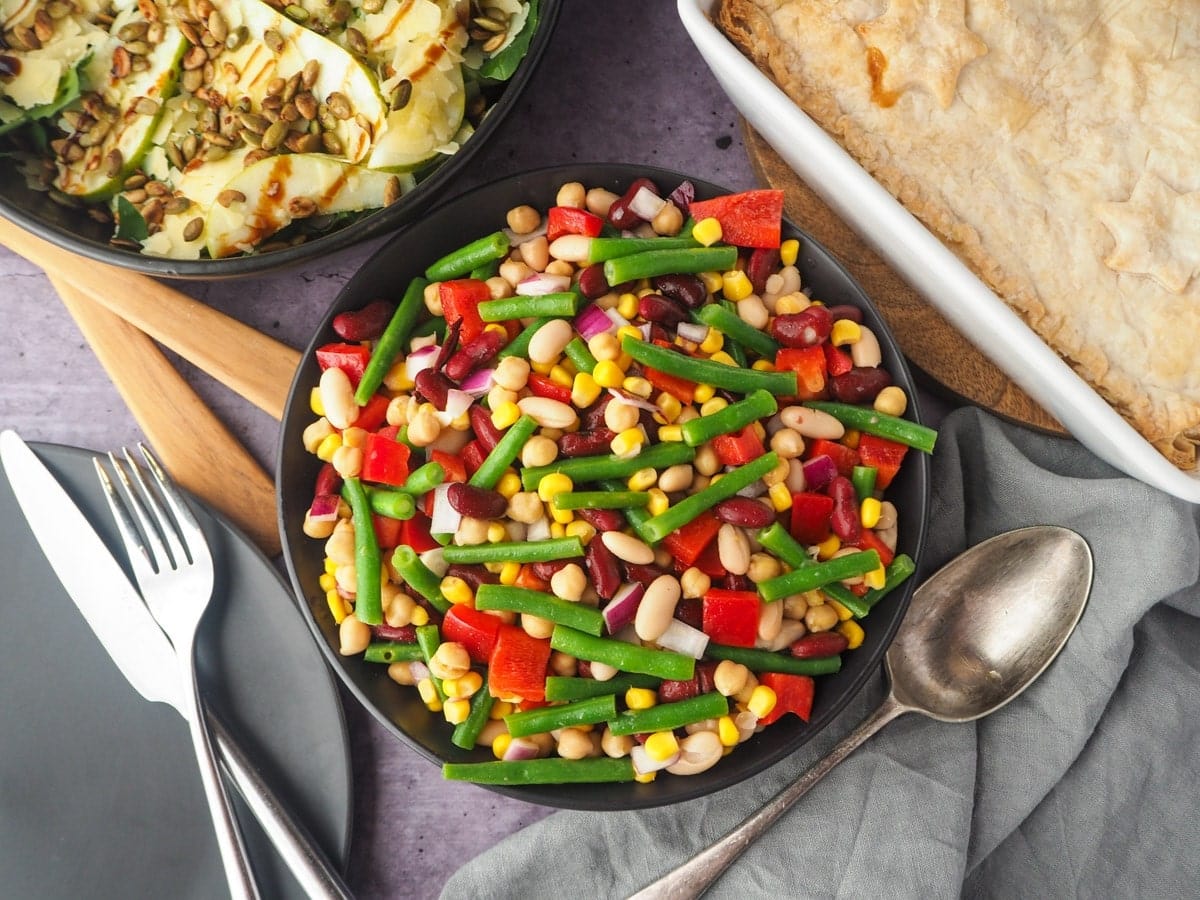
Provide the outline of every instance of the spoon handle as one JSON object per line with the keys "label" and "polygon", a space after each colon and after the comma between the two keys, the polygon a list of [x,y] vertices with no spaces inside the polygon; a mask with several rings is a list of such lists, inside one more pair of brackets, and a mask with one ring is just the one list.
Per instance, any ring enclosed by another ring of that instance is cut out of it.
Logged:
{"label": "spoon handle", "polygon": [[838,764],[892,719],[910,710],[889,693],[878,709],[844,738],[824,757],[755,813],[707,849],[634,895],[629,900],[681,900],[700,897],[745,850],[755,841],[785,812]]}

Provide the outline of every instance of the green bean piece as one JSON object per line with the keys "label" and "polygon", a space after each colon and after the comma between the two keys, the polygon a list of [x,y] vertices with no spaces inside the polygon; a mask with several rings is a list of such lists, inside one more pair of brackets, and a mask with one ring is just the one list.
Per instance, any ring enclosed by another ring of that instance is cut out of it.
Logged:
{"label": "green bean piece", "polygon": [[617,759],[602,757],[573,760],[554,757],[519,761],[493,761],[478,763],[443,763],[443,777],[448,780],[464,781],[473,783],[515,786],[537,784],[591,783],[632,782],[636,776],[631,759],[627,756]]}
{"label": "green bean piece", "polygon": [[608,723],[612,735],[619,736],[671,730],[708,719],[716,719],[729,713],[728,699],[718,692],[713,691],[680,701],[659,704],[648,709],[623,711]]}
{"label": "green bean piece", "polygon": [[566,355],[575,365],[578,371],[590,374],[594,371],[597,361],[581,337],[575,336],[567,345],[564,351]]}
{"label": "green bean piece", "polygon": [[569,476],[575,484],[614,478],[624,478],[643,468],[663,468],[678,464],[690,462],[695,458],[695,449],[681,442],[670,442],[651,445],[635,457],[623,458],[615,455],[562,458],[548,465],[522,469],[521,476],[523,486],[526,491],[536,490],[541,478],[552,473],[560,472]]}
{"label": "green bean piece", "polygon": [[822,586],[821,591],[829,598],[836,601],[847,609],[855,619],[861,619],[868,615],[870,608],[865,601],[865,595],[860,597],[840,583],[835,582]]}
{"label": "green bean piece", "polygon": [[736,431],[760,419],[773,415],[779,407],[774,396],[765,390],[757,389],[742,400],[729,405],[713,414],[704,416],[687,421],[681,427],[684,442],[693,447],[697,447],[718,436]]}
{"label": "green bean piece", "polygon": [[592,264],[649,251],[674,250],[700,247],[699,243],[691,236],[689,230],[687,234],[673,237],[641,238],[609,237],[595,237],[590,242],[587,263]]}
{"label": "green bean piece", "polygon": [[723,348],[734,361],[737,366],[743,368],[748,368],[750,364],[744,349],[737,341],[727,338],[724,342]]}
{"label": "green bean piece", "polygon": [[932,453],[937,437],[937,431],[912,421],[879,412],[869,407],[829,401],[803,401],[804,406],[828,413],[850,428],[910,446],[927,453]]}
{"label": "green bean piece", "polygon": [[414,470],[400,487],[399,490],[414,496],[421,496],[443,483],[446,475],[444,468],[438,462],[429,462]]}
{"label": "green bean piece", "polygon": [[489,278],[497,276],[500,262],[498,258],[489,261],[471,270],[467,277],[476,280],[485,281]]}
{"label": "green bean piece", "polygon": [[[439,344],[445,339],[447,331],[447,324],[444,317],[434,317],[423,322],[414,327],[411,333],[411,338],[421,337],[434,336]],[[423,302],[423,291],[422,293],[422,304]]]}
{"label": "green bean piece", "polygon": [[732,470],[704,489],[683,499],[673,506],[650,519],[641,526],[640,532],[648,542],[657,543],[671,533],[688,524],[704,512],[763,477],[778,465],[778,456],[773,450],[756,459]]}
{"label": "green bean piece", "polygon": [[839,655],[816,658],[796,658],[787,653],[751,648],[735,647],[710,643],[705,652],[706,657],[717,660],[728,660],[742,664],[755,673],[774,672],[788,674],[814,676],[837,673],[841,667],[841,659]]}
{"label": "green bean piece", "polygon": [[781,523],[776,522],[759,531],[756,537],[761,545],[794,569],[804,568],[814,564],[815,560],[808,556],[803,546],[791,536]]}
{"label": "green bean piece", "polygon": [[791,595],[822,587],[828,584],[864,574],[880,567],[881,563],[877,550],[866,550],[819,562],[761,582],[757,585],[759,594],[765,602],[772,602]]}
{"label": "green bean piece", "polygon": [[603,696],[593,697],[561,705],[537,708],[511,714],[504,717],[510,736],[520,737],[551,732],[561,728],[605,722],[617,716],[616,695],[610,694]]}
{"label": "green bean piece", "polygon": [[632,672],[674,680],[688,680],[694,676],[696,659],[676,652],[645,647],[618,640],[598,637],[557,624],[551,634],[551,648],[585,660],[604,663],[625,672]]}
{"label": "green bean piece", "polygon": [[627,353],[635,360],[656,370],[694,382],[706,384],[738,393],[746,394],[758,389],[763,389],[776,396],[794,396],[797,392],[797,378],[795,372],[770,372],[743,368],[703,359],[694,358],[627,335],[622,338],[622,350]]}
{"label": "green bean piece", "polygon": [[471,476],[468,483],[473,486],[493,490],[507,468],[519,454],[521,450],[538,427],[537,421],[527,415],[522,415],[507,430],[479,467]]}
{"label": "green bean piece", "polygon": [[423,660],[424,656],[419,644],[390,641],[380,641],[371,643],[364,652],[364,660],[368,662],[387,664],[405,661]]}
{"label": "green bean piece", "polygon": [[657,689],[662,679],[637,673],[619,673],[612,678],[604,681],[589,677],[548,676],[546,680],[545,697],[547,701],[571,701],[612,694],[622,695],[631,688]]}
{"label": "green bean piece", "polygon": [[474,241],[444,256],[426,269],[425,276],[431,283],[459,278],[467,275],[474,269],[506,255],[510,248],[510,241],[503,231],[497,231]]}
{"label": "green bean piece", "polygon": [[[441,642],[440,632],[437,625],[429,624],[416,627],[417,643],[422,653],[422,657],[427,666],[436,652]],[[441,679],[430,672],[429,676],[439,698],[444,702],[447,698]]]}
{"label": "green bean piece", "polygon": [[876,481],[877,469],[873,466],[855,465],[852,470],[851,481],[855,489],[856,495],[860,502],[864,499],[873,495]]}
{"label": "green bean piece", "polygon": [[369,625],[382,623],[381,574],[381,554],[371,516],[371,507],[364,487],[357,477],[348,477],[343,482],[344,492],[352,512],[352,522],[354,527],[356,579],[355,614],[359,620]]}
{"label": "green bean piece", "polygon": [[542,562],[581,557],[585,554],[580,537],[571,536],[537,541],[505,542],[470,545],[451,545],[445,547],[443,553],[445,561],[450,564],[481,564],[510,562],[525,563]]}
{"label": "green bean piece", "polygon": [[[653,514],[645,507],[629,507],[622,510],[628,524],[643,541],[648,540],[642,530],[646,522],[653,518]],[[598,482],[599,486],[604,490],[618,493],[627,491],[627,484],[623,481],[612,479],[605,479]],[[647,492],[647,504],[650,497]]]}
{"label": "green bean piece", "polygon": [[714,246],[652,250],[607,260],[604,264],[604,275],[610,285],[667,274],[698,273],[709,271],[725,271],[733,268],[737,261],[737,248],[732,246]]}
{"label": "green bean piece", "polygon": [[440,584],[441,579],[427,567],[412,548],[406,545],[401,545],[395,549],[392,559],[393,566],[407,585],[427,599],[438,611],[444,613],[448,611],[451,604],[442,594]]}
{"label": "green bean piece", "polygon": [[528,613],[554,623],[565,625],[599,637],[604,627],[604,617],[598,609],[582,604],[563,599],[553,594],[515,586],[484,583],[476,590],[475,605],[478,610],[508,610],[524,614]]}
{"label": "green bean piece", "polygon": [[528,352],[528,346],[534,334],[544,325],[553,320],[553,317],[544,317],[537,320],[529,325],[515,338],[497,354],[497,360],[510,356],[517,356],[526,357]]}
{"label": "green bean piece", "polygon": [[369,488],[367,492],[370,507],[373,513],[400,520],[407,520],[412,518],[416,510],[416,505],[412,495],[404,491],[379,488]]}
{"label": "green bean piece", "polygon": [[719,331],[727,337],[756,352],[759,356],[773,360],[780,347],[766,332],[758,330],[743,320],[734,312],[721,305],[713,303],[703,306],[692,313],[694,319]]}
{"label": "green bean piece", "polygon": [[468,715],[466,719],[454,727],[451,737],[451,743],[460,748],[468,750],[475,746],[480,733],[487,722],[495,700],[484,686],[472,696]]}
{"label": "green bean piece", "polygon": [[424,309],[424,290],[428,283],[425,279],[417,277],[411,281],[382,335],[375,343],[363,374],[355,391],[355,401],[360,406],[366,405],[378,389],[390,368],[412,334],[418,316]]}
{"label": "green bean piece", "polygon": [[647,506],[650,500],[649,493],[644,491],[615,490],[617,491],[598,491],[566,492],[555,495],[552,501],[553,506],[559,510],[592,509],[618,509],[639,508]]}
{"label": "green bean piece", "polygon": [[561,292],[535,296],[517,296],[478,303],[478,311],[483,322],[497,322],[534,317],[571,318],[577,314],[581,300],[581,295],[574,292]]}
{"label": "green bean piece", "polygon": [[889,593],[909,578],[915,571],[915,562],[906,554],[898,554],[886,568],[885,583],[883,587],[869,590],[862,599],[868,609],[872,608]]}

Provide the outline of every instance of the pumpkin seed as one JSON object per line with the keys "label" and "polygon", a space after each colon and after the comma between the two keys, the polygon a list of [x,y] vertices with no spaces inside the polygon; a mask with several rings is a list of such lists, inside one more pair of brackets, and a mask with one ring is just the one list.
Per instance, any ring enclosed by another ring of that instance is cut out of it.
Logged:
{"label": "pumpkin seed", "polygon": [[178,215],[187,211],[192,205],[192,201],[184,196],[175,196],[167,199],[165,206],[165,212],[169,215]]}
{"label": "pumpkin seed", "polygon": [[273,123],[262,136],[261,143],[262,150],[273,150],[280,146],[289,131],[289,124],[282,120]]}
{"label": "pumpkin seed", "polygon": [[277,30],[271,29],[266,29],[263,35],[263,41],[273,53],[278,54],[282,52],[284,45],[284,40]]}
{"label": "pumpkin seed", "polygon": [[366,55],[368,49],[368,45],[365,37],[362,32],[357,29],[349,26],[345,31],[345,36],[348,47],[353,52],[360,55]]}
{"label": "pumpkin seed", "polygon": [[207,20],[207,26],[211,34],[216,41],[223,44],[226,40],[229,34],[228,26],[224,18],[218,10],[214,10],[209,16]]}
{"label": "pumpkin seed", "polygon": [[124,159],[123,155],[119,149],[113,149],[106,156],[104,162],[104,171],[106,176],[110,178],[116,177],[120,172],[124,163]]}
{"label": "pumpkin seed", "polygon": [[405,108],[411,100],[413,88],[412,82],[408,78],[400,80],[392,96],[390,106],[392,110],[401,110]]}
{"label": "pumpkin seed", "polygon": [[140,115],[147,116],[154,116],[159,110],[160,106],[158,102],[148,97],[141,97],[134,104],[134,111]]}
{"label": "pumpkin seed", "polygon": [[205,222],[203,217],[197,216],[189,221],[183,230],[182,235],[185,241],[190,242],[197,240],[201,235],[203,231]]}
{"label": "pumpkin seed", "polygon": [[336,91],[329,94],[326,102],[329,110],[338,120],[347,120],[351,118],[353,111],[349,100],[345,94]]}
{"label": "pumpkin seed", "polygon": [[402,194],[402,186],[398,177],[392,176],[385,185],[383,201],[385,206],[389,206],[398,200]]}
{"label": "pumpkin seed", "polygon": [[501,32],[491,37],[484,43],[482,48],[484,52],[491,53],[499,49],[507,38],[507,32]]}
{"label": "pumpkin seed", "polygon": [[235,189],[225,189],[218,194],[217,201],[220,205],[226,208],[230,207],[235,203],[242,203],[246,201],[246,197],[244,193]]}

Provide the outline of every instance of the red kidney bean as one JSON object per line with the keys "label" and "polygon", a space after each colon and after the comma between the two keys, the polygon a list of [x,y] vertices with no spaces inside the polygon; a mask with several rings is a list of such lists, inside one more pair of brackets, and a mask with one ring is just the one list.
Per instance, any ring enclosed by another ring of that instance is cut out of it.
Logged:
{"label": "red kidney bean", "polygon": [[469,342],[449,359],[445,366],[445,372],[453,381],[461,382],[472,370],[489,361],[507,344],[507,335],[498,329],[488,329]]}
{"label": "red kidney bean", "polygon": [[605,545],[603,540],[590,540],[585,550],[585,565],[594,587],[599,597],[605,600],[611,600],[621,585],[621,573],[617,558]]}
{"label": "red kidney bean", "polygon": [[644,187],[655,194],[660,195],[657,186],[647,178],[642,177],[632,182],[624,194],[613,203],[608,212],[608,221],[613,227],[624,230],[632,229],[644,220],[630,209],[630,203],[638,191]]}
{"label": "red kidney bean", "polygon": [[454,482],[449,485],[447,492],[447,499],[452,508],[462,515],[480,519],[494,519],[503,516],[507,508],[507,500],[499,492],[474,486],[464,482]]}
{"label": "red kidney bean", "polygon": [[844,476],[840,475],[831,480],[825,491],[833,500],[834,504],[831,514],[831,525],[834,532],[843,543],[855,543],[861,538],[861,520],[856,492],[851,481]]}
{"label": "red kidney bean", "polygon": [[357,310],[340,313],[332,320],[332,328],[343,340],[355,342],[374,340],[381,336],[389,323],[395,310],[395,305],[385,300],[377,300]]}
{"label": "red kidney bean", "polygon": [[705,660],[696,662],[695,673],[695,678],[697,682],[700,693],[708,693],[715,690],[714,675],[718,662],[710,660]]}
{"label": "red kidney bean", "polygon": [[865,404],[872,403],[880,392],[891,383],[891,377],[884,367],[856,367],[840,375],[832,376],[829,380],[831,392],[835,399],[842,402],[854,404]]}
{"label": "red kidney bean", "polygon": [[540,579],[548,582],[557,572],[566,567],[569,561],[564,559],[563,560],[543,561],[532,563],[531,566],[533,573]]}
{"label": "red kidney bean", "polygon": [[658,701],[666,703],[680,701],[697,696],[700,692],[697,680],[694,676],[692,679],[682,680],[665,680],[661,682],[657,690]]}
{"label": "red kidney bean", "polygon": [[558,443],[560,453],[565,457],[589,456],[610,453],[610,445],[615,436],[613,432],[606,428],[598,428],[593,430],[575,432],[563,434]]}
{"label": "red kidney bean", "polygon": [[602,296],[611,289],[604,275],[603,263],[596,263],[586,267],[580,271],[578,283],[581,292],[586,299],[593,300]]}
{"label": "red kidney bean", "polygon": [[584,412],[581,418],[580,431],[586,432],[606,427],[604,413],[608,404],[612,399],[612,395],[604,390],[593,405]]}
{"label": "red kidney bean", "polygon": [[649,322],[656,323],[673,328],[689,319],[687,310],[681,302],[658,294],[651,293],[641,297],[638,302],[638,311],[641,317]]}
{"label": "red kidney bean", "polygon": [[478,565],[452,564],[447,567],[447,575],[460,578],[469,585],[472,591],[476,591],[483,584],[499,584],[499,576],[490,572],[484,566]]}
{"label": "red kidney bean", "polygon": [[742,497],[731,497],[719,503],[714,509],[715,514],[722,522],[746,528],[764,528],[770,525],[775,519],[775,513],[764,504],[753,499]]}
{"label": "red kidney bean", "polygon": [[767,279],[780,268],[780,256],[777,248],[755,248],[750,255],[745,270],[746,274],[750,281],[754,292],[761,295],[765,291]]}
{"label": "red kidney bean", "polygon": [[701,598],[684,598],[679,600],[676,606],[674,616],[685,624],[698,629],[703,629],[703,606]]}
{"label": "red kidney bean", "polygon": [[446,340],[443,343],[437,355],[431,368],[438,371],[443,371],[447,363],[459,347],[462,323],[461,319],[449,324]]}
{"label": "red kidney bean", "polygon": [[832,327],[833,319],[826,307],[815,305],[809,307],[798,313],[781,315],[772,320],[770,331],[775,339],[789,348],[801,348],[820,345],[829,337]]}
{"label": "red kidney bean", "polygon": [[668,200],[676,205],[680,210],[685,211],[689,209],[690,205],[695,200],[695,187],[693,183],[685,179],[674,189],[668,197]]}
{"label": "red kidney bean", "polygon": [[627,580],[639,583],[647,587],[657,578],[664,574],[657,566],[651,565],[643,565],[628,563],[624,563],[624,567]]}
{"label": "red kidney bean", "polygon": [[739,591],[750,591],[754,590],[753,583],[744,575],[740,575],[729,573],[724,576],[724,587],[726,590]]}
{"label": "red kidney bean", "polygon": [[426,369],[418,373],[414,380],[414,388],[420,399],[426,400],[439,410],[446,410],[449,389],[456,389],[457,385],[442,372],[431,369]]}
{"label": "red kidney bean", "polygon": [[416,643],[416,631],[415,626],[409,625],[398,627],[391,626],[384,623],[372,627],[372,633],[375,639],[383,641],[393,641],[403,643]]}
{"label": "red kidney bean", "polygon": [[609,509],[594,510],[590,509],[577,509],[574,513],[584,521],[596,528],[598,532],[617,531],[623,530],[626,524],[625,516],[621,511]]}
{"label": "red kidney bean", "polygon": [[489,454],[504,434],[493,425],[489,411],[480,404],[476,403],[469,408],[469,417],[472,429],[481,446]]}
{"label": "red kidney bean", "polygon": [[591,670],[591,665],[590,661],[579,659],[577,662],[577,676],[583,678],[588,678],[592,677]]}
{"label": "red kidney bean", "polygon": [[848,646],[848,639],[839,632],[830,631],[808,634],[798,639],[790,645],[790,652],[793,657],[800,658],[823,658],[837,655],[845,651]]}
{"label": "red kidney bean", "polygon": [[336,495],[340,494],[343,478],[330,463],[323,463],[316,478],[314,488],[314,495],[320,495],[325,494]]}
{"label": "red kidney bean", "polygon": [[707,290],[703,282],[698,276],[689,274],[668,274],[655,277],[652,281],[654,288],[658,293],[682,303],[689,309],[699,308],[707,299]]}
{"label": "red kidney bean", "polygon": [[861,324],[863,320],[863,314],[861,308],[848,304],[842,304],[838,305],[832,305],[828,307],[830,313],[834,320],[850,320],[855,322]]}

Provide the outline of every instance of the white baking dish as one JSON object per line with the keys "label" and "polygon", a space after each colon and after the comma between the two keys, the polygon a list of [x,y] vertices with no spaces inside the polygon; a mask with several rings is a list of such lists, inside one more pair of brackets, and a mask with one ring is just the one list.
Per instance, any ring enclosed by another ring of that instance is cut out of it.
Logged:
{"label": "white baking dish", "polygon": [[999,298],[715,28],[709,17],[713,0],[678,0],[678,11],[686,30],[727,94],[747,121],[838,215],[868,241],[931,305],[1095,454],[1131,476],[1189,502],[1200,503],[1200,473],[1188,475],[1171,464],[1090,387]]}

